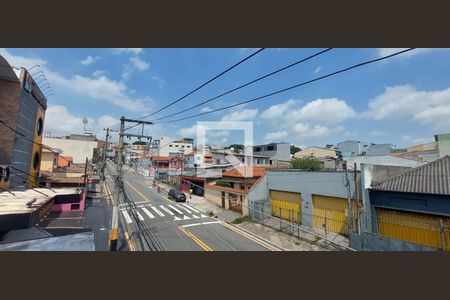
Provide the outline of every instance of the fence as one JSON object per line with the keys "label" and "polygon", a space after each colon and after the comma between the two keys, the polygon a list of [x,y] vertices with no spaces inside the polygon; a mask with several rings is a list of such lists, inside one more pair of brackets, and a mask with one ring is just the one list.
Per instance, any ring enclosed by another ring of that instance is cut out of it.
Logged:
{"label": "fence", "polygon": [[445,251],[450,251],[450,218],[446,217],[441,217],[416,213],[377,208],[374,215],[361,214],[360,218],[361,222],[361,231],[369,233],[367,228],[371,228],[371,233],[380,237],[384,237],[419,245]]}
{"label": "fence", "polygon": [[[315,243],[326,248],[336,250],[353,250],[348,245],[348,239],[338,232],[329,231],[329,229],[337,227],[334,223],[338,224],[341,220],[336,220],[332,218],[329,219],[325,217],[309,215],[301,212],[297,212],[293,209],[289,209],[277,207],[276,211],[272,208],[269,200],[263,200],[254,201],[249,203],[249,216],[251,220],[293,236],[311,243]],[[321,224],[317,229],[314,224]]]}

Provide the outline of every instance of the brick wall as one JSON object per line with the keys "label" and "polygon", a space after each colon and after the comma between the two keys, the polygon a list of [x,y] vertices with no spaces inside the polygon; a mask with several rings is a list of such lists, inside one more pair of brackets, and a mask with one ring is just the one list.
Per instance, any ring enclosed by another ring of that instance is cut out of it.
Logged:
{"label": "brick wall", "polygon": [[[17,119],[17,115],[20,107],[20,103],[19,99],[21,91],[20,82],[15,82],[3,80],[0,80],[0,119],[12,126],[10,127],[16,128]],[[0,123],[0,164],[11,165],[15,140],[15,133],[11,129]]]}

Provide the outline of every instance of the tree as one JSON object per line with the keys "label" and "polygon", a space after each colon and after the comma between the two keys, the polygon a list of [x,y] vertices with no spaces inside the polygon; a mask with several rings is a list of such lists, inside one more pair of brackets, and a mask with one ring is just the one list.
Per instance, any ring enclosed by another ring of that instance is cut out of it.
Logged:
{"label": "tree", "polygon": [[290,152],[291,154],[295,154],[297,152],[301,151],[301,148],[298,147],[294,145],[291,145],[290,148]]}
{"label": "tree", "polygon": [[244,145],[242,144],[231,144],[231,145],[227,147],[227,149],[234,148],[236,152],[242,152],[244,149]]}
{"label": "tree", "polygon": [[142,141],[137,141],[133,142],[133,145],[146,145],[146,142]]}
{"label": "tree", "polygon": [[321,170],[323,169],[323,165],[322,162],[315,158],[311,157],[306,157],[308,158],[295,158],[291,160],[291,168],[295,169],[308,170],[314,171]]}

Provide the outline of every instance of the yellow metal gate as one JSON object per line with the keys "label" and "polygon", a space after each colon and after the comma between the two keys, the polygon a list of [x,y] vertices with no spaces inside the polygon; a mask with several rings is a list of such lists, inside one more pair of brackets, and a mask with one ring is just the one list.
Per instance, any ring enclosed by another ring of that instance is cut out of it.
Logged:
{"label": "yellow metal gate", "polygon": [[272,215],[278,217],[289,220],[299,223],[301,222],[301,193],[286,192],[282,191],[270,190],[270,199],[272,211]]}
{"label": "yellow metal gate", "polygon": [[[450,222],[449,218],[435,216],[424,214],[393,210],[390,209],[376,208],[378,227],[378,232],[380,235],[410,242],[430,247],[442,249],[442,242],[444,242],[445,249],[450,252],[450,233],[449,235]],[[440,220],[442,220],[442,227],[440,221]]]}
{"label": "yellow metal gate", "polygon": [[[333,232],[348,235],[348,218],[346,212],[348,208],[348,199],[344,198],[335,197],[319,195],[312,195],[313,207],[313,216],[312,216],[314,228],[320,229],[324,229],[324,225],[326,224],[326,228],[328,232]],[[356,201],[352,199],[352,207],[354,214],[354,226],[356,226]]]}

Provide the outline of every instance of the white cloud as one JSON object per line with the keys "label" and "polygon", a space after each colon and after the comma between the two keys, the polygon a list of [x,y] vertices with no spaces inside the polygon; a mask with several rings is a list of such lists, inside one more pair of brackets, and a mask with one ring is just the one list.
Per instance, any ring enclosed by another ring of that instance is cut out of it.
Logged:
{"label": "white cloud", "polygon": [[92,74],[93,77],[98,77],[102,76],[106,74],[106,71],[102,70],[95,70]]}
{"label": "white cloud", "polygon": [[336,134],[341,132],[345,130],[343,126],[332,127],[328,127],[323,125],[318,124],[313,126],[306,124],[299,123],[294,126],[294,131],[299,134],[299,138],[302,139],[317,139],[327,137],[333,134]]}
{"label": "white cloud", "polygon": [[131,57],[130,60],[135,68],[139,69],[137,70],[143,71],[149,68],[149,64],[142,60],[140,57],[136,56],[135,57]]}
{"label": "white cloud", "polygon": [[178,134],[183,137],[195,137],[197,132],[197,126],[203,126],[201,125],[194,125],[188,128],[183,128],[179,130],[178,129]]}
{"label": "white cloud", "polygon": [[96,61],[101,58],[98,56],[94,57],[90,55],[89,56],[85,58],[86,59],[80,61],[81,64],[85,65],[89,65],[96,62]]}
{"label": "white cloud", "polygon": [[237,111],[236,111],[226,115],[222,118],[222,121],[246,121],[254,119],[257,115],[258,113],[258,109],[245,109]]}
{"label": "white cloud", "polygon": [[202,107],[200,110],[200,112],[204,113],[205,112],[209,112],[213,110],[214,109],[212,109],[209,107]]}
{"label": "white cloud", "polygon": [[142,53],[144,49],[142,48],[117,48],[116,51],[116,53],[124,53],[129,54],[138,55]]}
{"label": "white cloud", "polygon": [[319,65],[313,72],[315,74],[321,71],[322,69],[321,65],[320,67]]}
{"label": "white cloud", "polygon": [[120,123],[119,119],[111,116],[105,115],[104,115],[100,117],[97,122],[100,127],[103,128],[111,128]]}
{"label": "white cloud", "polygon": [[450,129],[450,118],[448,117],[450,112],[450,87],[444,90],[430,91],[421,91],[410,85],[405,85],[390,87],[386,87],[385,91],[370,101],[369,102],[369,110],[365,114],[377,120],[406,118],[410,118],[423,124],[430,124],[436,129],[441,129],[446,130]]}
{"label": "white cloud", "polygon": [[385,133],[380,131],[374,130],[370,132],[369,135],[374,136],[380,136],[385,134]]}
{"label": "white cloud", "polygon": [[[46,115],[44,125],[44,132],[50,132],[56,134],[78,133],[83,131],[83,126],[82,117],[77,117],[70,114],[68,110],[65,106],[57,105],[49,105],[46,111]],[[93,125],[92,118],[89,123],[89,127]]]}
{"label": "white cloud", "polygon": [[266,142],[279,141],[284,138],[288,136],[288,132],[284,130],[285,131],[280,131],[267,133],[264,137],[264,139]]}
{"label": "white cloud", "polygon": [[355,116],[356,114],[352,107],[351,107],[343,100],[339,100],[336,98],[331,98],[327,99],[319,99],[309,102],[298,110],[295,110],[290,113],[290,117],[294,120],[304,121],[328,125],[332,125],[340,123],[346,120]]}
{"label": "white cloud", "polygon": [[291,99],[283,103],[274,105],[267,109],[261,114],[261,118],[269,119],[278,118],[284,117],[286,113],[297,101],[293,99]]}
{"label": "white cloud", "polygon": [[96,78],[77,75],[70,78],[65,77],[45,67],[47,63],[45,60],[34,58],[29,58],[13,55],[5,49],[0,49],[0,55],[4,56],[11,65],[16,66],[22,66],[26,68],[30,68],[38,63],[42,67],[38,70],[43,70],[47,78],[53,86],[53,84],[67,91],[72,91],[84,96],[87,96],[93,99],[105,101],[134,112],[144,112],[150,110],[152,100],[148,97],[137,99],[133,99],[127,96],[127,88],[125,84],[108,78],[102,75]]}
{"label": "white cloud", "polygon": [[163,88],[164,84],[165,84],[165,80],[162,79],[158,76],[155,75],[151,77],[151,79],[157,82],[159,88]]}

